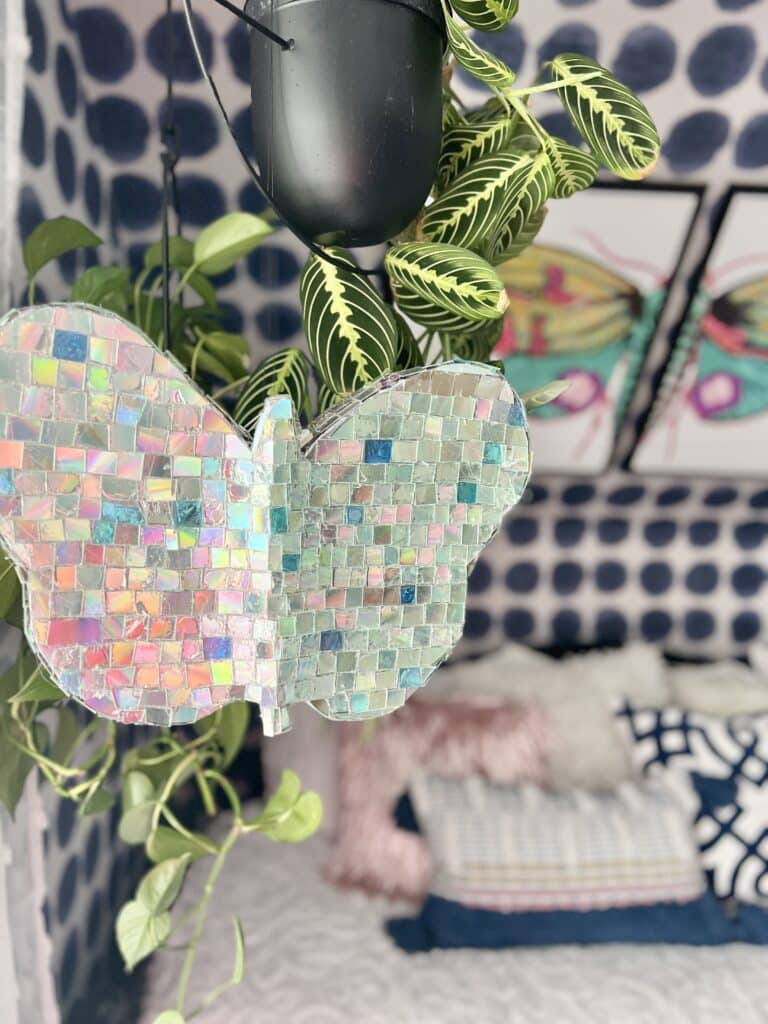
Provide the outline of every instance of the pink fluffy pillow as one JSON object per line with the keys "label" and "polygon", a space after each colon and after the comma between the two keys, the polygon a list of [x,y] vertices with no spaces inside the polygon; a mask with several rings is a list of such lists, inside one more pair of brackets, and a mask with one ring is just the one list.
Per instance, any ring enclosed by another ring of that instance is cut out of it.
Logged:
{"label": "pink fluffy pillow", "polygon": [[542,784],[545,777],[545,759],[549,745],[547,715],[536,706],[480,706],[463,702],[423,703],[414,698],[395,714],[374,722],[342,726],[340,800],[337,838],[326,869],[327,878],[335,883],[394,898],[418,901],[426,894],[431,872],[431,859],[422,836],[398,828],[392,816],[397,802],[418,770],[455,778],[478,773],[499,784],[527,781]]}

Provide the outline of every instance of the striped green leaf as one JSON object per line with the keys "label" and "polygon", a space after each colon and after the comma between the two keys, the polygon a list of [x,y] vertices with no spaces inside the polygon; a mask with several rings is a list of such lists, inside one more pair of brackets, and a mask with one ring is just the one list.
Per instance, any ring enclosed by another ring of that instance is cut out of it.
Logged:
{"label": "striped green leaf", "polygon": [[528,179],[522,172],[533,163],[533,158],[526,153],[502,152],[478,160],[459,176],[436,201],[427,208],[422,225],[424,236],[432,242],[462,246],[467,249],[482,248],[495,227],[500,214],[506,208],[510,189],[517,189],[519,182]]}
{"label": "striped green leaf", "polygon": [[441,332],[440,337],[444,359],[460,358],[480,362],[487,362],[500,339],[503,330],[504,322],[503,318],[482,325],[479,330],[475,330],[471,332],[457,333]]}
{"label": "striped green leaf", "polygon": [[[300,290],[304,327],[314,364],[324,382],[337,394],[349,394],[372,382],[393,369],[396,355],[397,327],[392,312],[367,280],[352,270],[348,272],[317,256],[311,254],[302,272]],[[329,253],[354,269],[355,265],[347,252],[340,248],[330,248]]]}
{"label": "striped green leaf", "polygon": [[451,5],[458,16],[462,18],[467,24],[476,29],[488,32],[499,31],[507,26],[517,13],[520,0],[451,0]]}
{"label": "striped green leaf", "polygon": [[443,135],[442,149],[438,165],[437,176],[438,190],[443,190],[474,161],[498,152],[504,149],[512,133],[513,122],[506,118],[474,124],[462,124],[448,129]]}
{"label": "striped green leaf", "polygon": [[618,176],[631,180],[639,180],[647,176],[656,166],[660,150],[660,140],[654,123],[646,108],[630,89],[617,80],[613,75],[594,60],[575,54],[561,54],[549,64],[553,80],[562,84],[558,92],[568,114],[577,129],[600,161]]}
{"label": "striped green leaf", "polygon": [[317,401],[317,417],[322,415],[332,406],[337,402],[340,401],[340,397],[330,388],[326,384],[321,381],[318,386]]}
{"label": "striped green leaf", "polygon": [[494,266],[498,266],[518,256],[534,242],[543,224],[547,214],[547,208],[543,206],[536,215],[530,219],[524,230],[515,237],[512,237],[512,221],[504,226],[495,239],[495,244],[489,260]]}
{"label": "striped green leaf", "polygon": [[521,240],[526,240],[531,222],[535,223],[537,216],[554,190],[554,173],[549,159],[545,151],[534,155],[523,153],[514,175],[508,180],[506,200],[498,218],[498,227],[490,242],[487,250],[492,262],[497,263],[503,245],[507,250]]}
{"label": "striped green leaf", "polygon": [[245,385],[233,413],[233,419],[250,434],[254,432],[255,425],[267,398],[287,395],[291,398],[297,411],[306,411],[307,407],[309,364],[306,355],[298,348],[287,348],[273,354],[259,364]]}
{"label": "striped green leaf", "polygon": [[464,123],[464,118],[454,105],[450,98],[444,95],[442,111],[442,127],[443,133],[454,127],[458,126]]}
{"label": "striped green leaf", "polygon": [[415,369],[424,366],[424,357],[408,324],[405,320],[397,311],[393,311],[398,328],[397,351],[395,365],[397,370]]}
{"label": "striped green leaf", "polygon": [[593,183],[599,171],[599,161],[591,154],[570,144],[561,138],[550,135],[544,145],[544,149],[549,157],[554,175],[554,186],[553,197],[558,199],[567,198],[579,191],[589,188]]}
{"label": "striped green leaf", "polygon": [[493,95],[481,106],[467,113],[465,118],[466,122],[472,124],[483,123],[501,118],[505,118],[509,117],[509,109],[501,100],[498,96]]}
{"label": "striped green leaf", "polygon": [[515,80],[516,75],[503,61],[479,47],[459,26],[452,18],[443,2],[449,46],[458,64],[474,77],[488,85],[500,89],[510,86]]}
{"label": "striped green leaf", "polygon": [[455,246],[416,242],[400,244],[391,248],[385,258],[385,264],[397,302],[403,312],[418,323],[440,329],[456,329],[456,322],[494,320],[508,307],[508,299],[501,281],[495,271],[481,258],[468,250]]}

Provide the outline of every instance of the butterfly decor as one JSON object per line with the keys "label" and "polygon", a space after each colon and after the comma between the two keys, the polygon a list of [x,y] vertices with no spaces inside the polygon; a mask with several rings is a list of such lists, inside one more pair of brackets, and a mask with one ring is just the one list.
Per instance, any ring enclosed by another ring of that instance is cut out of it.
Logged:
{"label": "butterfly decor", "polygon": [[768,275],[763,275],[739,284],[730,291],[715,295],[705,282],[692,305],[689,319],[683,330],[679,344],[679,354],[688,356],[695,367],[695,378],[691,384],[688,397],[693,408],[702,419],[723,420],[744,418],[764,412],[768,407],[766,384],[768,369]]}
{"label": "butterfly decor", "polygon": [[[496,353],[514,379],[525,379],[526,386],[537,387],[557,377],[571,383],[561,397],[537,411],[537,415],[552,418],[581,412],[606,400],[610,383],[622,358],[634,363],[641,358],[654,331],[667,292],[663,281],[646,293],[604,264],[563,248],[536,245],[500,269],[510,301],[503,331]],[[623,410],[623,396],[618,396],[617,427]]]}
{"label": "butterfly decor", "polygon": [[0,324],[0,539],[24,583],[26,632],[31,645],[62,690],[98,714],[126,723],[164,725],[190,723],[233,701],[258,701],[267,736],[288,729],[292,703],[308,701],[323,715],[342,720],[379,716],[401,706],[448,655],[463,631],[468,571],[528,484],[531,460],[525,407],[496,367],[459,361],[395,374],[355,394],[303,431],[289,397],[269,398],[250,439],[190,381],[181,367],[121,318],[82,305],[47,305],[9,314]]}
{"label": "butterfly decor", "polygon": [[766,473],[765,442],[768,430],[768,253],[764,239],[768,197],[763,189],[734,188],[727,196],[689,304],[674,340],[645,426],[631,460],[632,469],[644,473],[694,473],[698,475],[764,478]]}

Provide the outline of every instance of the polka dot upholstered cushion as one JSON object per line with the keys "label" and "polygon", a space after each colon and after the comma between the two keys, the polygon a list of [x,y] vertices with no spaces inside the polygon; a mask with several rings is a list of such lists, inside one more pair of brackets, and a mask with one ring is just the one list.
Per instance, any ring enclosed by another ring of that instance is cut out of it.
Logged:
{"label": "polka dot upholstered cushion", "polygon": [[768,623],[764,545],[768,539],[768,485],[755,483],[639,478],[615,472],[595,481],[542,478],[529,489],[527,499],[506,520],[504,531],[478,562],[470,582],[470,600],[463,651],[480,652],[508,640],[544,647],[617,646],[638,638],[656,644],[673,654],[712,658],[744,655]]}

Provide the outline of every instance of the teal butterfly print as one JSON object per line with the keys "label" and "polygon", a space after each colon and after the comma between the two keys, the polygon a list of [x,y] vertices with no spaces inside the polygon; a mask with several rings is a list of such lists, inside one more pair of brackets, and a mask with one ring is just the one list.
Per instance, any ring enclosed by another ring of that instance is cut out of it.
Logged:
{"label": "teal butterfly print", "polygon": [[523,492],[531,470],[526,408],[496,368],[458,362],[397,373],[360,392],[303,431],[289,398],[270,398],[250,438],[194,386],[179,366],[124,320],[87,306],[49,305],[12,313],[0,325],[0,539],[24,582],[28,641],[63,691],[97,713],[126,723],[168,725],[190,723],[233,701],[257,701],[269,736],[289,728],[291,704],[305,701],[333,719],[356,719],[388,714],[425,682],[458,642],[464,623],[468,570]]}

